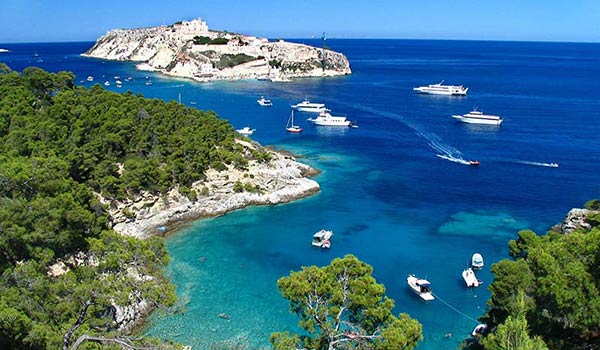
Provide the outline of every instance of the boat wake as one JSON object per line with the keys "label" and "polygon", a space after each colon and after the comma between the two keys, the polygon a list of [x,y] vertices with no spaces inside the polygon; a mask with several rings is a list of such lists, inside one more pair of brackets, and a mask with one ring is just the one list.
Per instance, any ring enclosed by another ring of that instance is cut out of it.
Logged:
{"label": "boat wake", "polygon": [[453,162],[465,165],[471,165],[468,161],[461,158],[458,158],[446,155],[436,154],[437,157]]}
{"label": "boat wake", "polygon": [[536,166],[545,167],[550,167],[555,168],[559,167],[559,164],[557,163],[551,163],[537,162],[520,160],[516,160],[515,162],[521,164]]}

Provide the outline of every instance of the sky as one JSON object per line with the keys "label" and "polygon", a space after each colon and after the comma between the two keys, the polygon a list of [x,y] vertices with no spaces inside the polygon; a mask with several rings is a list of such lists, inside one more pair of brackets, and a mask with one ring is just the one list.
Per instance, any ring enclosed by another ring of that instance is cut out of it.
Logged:
{"label": "sky", "polygon": [[302,38],[319,37],[324,31],[329,38],[375,38],[546,41],[600,42],[600,0],[335,0],[168,0],[0,0],[0,43],[83,41],[93,41],[110,29],[155,26],[200,17],[207,22],[209,28],[272,38]]}

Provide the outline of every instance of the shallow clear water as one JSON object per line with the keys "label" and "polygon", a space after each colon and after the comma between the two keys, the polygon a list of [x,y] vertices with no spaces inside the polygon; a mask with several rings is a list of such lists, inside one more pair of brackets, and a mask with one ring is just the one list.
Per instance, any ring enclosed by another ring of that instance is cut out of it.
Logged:
{"label": "shallow clear water", "polygon": [[[507,256],[507,243],[520,229],[531,228],[541,233],[557,223],[569,209],[600,195],[598,176],[600,172],[600,45],[586,44],[386,40],[329,40],[327,45],[348,55],[353,71],[352,76],[326,79],[305,79],[286,84],[249,81],[198,84],[135,71],[133,64],[87,59],[75,55],[89,47],[91,43],[0,45],[14,51],[0,55],[0,60],[17,70],[32,64],[51,70],[73,70],[79,81],[92,74],[99,83],[116,75],[136,78],[113,91],[131,90],[148,96],[181,102],[214,111],[238,128],[248,125],[257,129],[252,139],[292,151],[323,172],[315,178],[322,185],[320,194],[290,204],[245,209],[217,218],[192,223],[166,240],[173,260],[166,270],[177,287],[180,313],[172,315],[153,315],[145,333],[190,344],[195,349],[215,349],[225,345],[248,344],[250,348],[266,347],[270,332],[295,329],[296,321],[276,289],[276,279],[309,264],[325,265],[334,257],[352,253],[373,266],[376,279],[385,284],[389,296],[396,301],[396,313],[406,312],[423,323],[424,337],[420,350],[454,349],[470,332],[485,309],[491,264]],[[284,129],[292,105],[306,97],[326,104],[337,113],[344,113],[361,125],[358,129],[314,128],[303,120],[309,115],[296,114],[296,121],[306,129],[299,135],[288,135]],[[414,86],[442,81],[469,86],[469,96],[461,98],[414,95],[411,90]],[[469,112],[475,106],[506,119],[501,128],[455,124],[449,115]],[[483,254],[487,266],[477,276],[487,284],[475,290],[466,290],[460,274],[475,251]],[[429,279],[439,300],[426,304],[410,293],[404,280],[410,272]],[[310,244],[311,234],[324,227],[335,232],[330,251],[315,250]],[[470,167],[438,158],[437,153],[482,161],[480,168]],[[274,107],[259,107],[255,100],[262,95],[272,99]],[[534,166],[525,162],[560,163],[560,168]],[[144,85],[146,74],[154,85]],[[219,317],[220,312],[230,315],[229,320]]]}

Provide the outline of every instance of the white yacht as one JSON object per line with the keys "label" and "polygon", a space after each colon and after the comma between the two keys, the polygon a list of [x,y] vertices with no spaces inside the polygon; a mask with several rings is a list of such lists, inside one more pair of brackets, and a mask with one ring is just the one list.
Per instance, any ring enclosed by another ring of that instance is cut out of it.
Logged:
{"label": "white yacht", "polygon": [[235,131],[242,135],[248,136],[253,134],[256,130],[257,129],[251,129],[251,128],[247,126],[241,129],[238,129]]}
{"label": "white yacht", "polygon": [[271,101],[272,100],[267,99],[262,96],[261,97],[261,98],[257,100],[257,103],[262,106],[271,106],[273,105]]}
{"label": "white yacht", "polygon": [[330,230],[321,229],[320,231],[316,232],[313,236],[312,245],[316,247],[325,248],[330,248],[331,244],[330,239],[333,236],[333,232]]}
{"label": "white yacht", "polygon": [[292,108],[291,113],[291,114],[287,122],[286,127],[286,131],[290,133],[294,133],[298,134],[298,133],[302,132],[303,129],[299,126],[294,124],[294,111]]}
{"label": "white yacht", "polygon": [[109,81],[105,81],[104,84],[106,86],[110,86],[110,82]]}
{"label": "white yacht", "polygon": [[307,98],[304,101],[297,104],[290,106],[295,110],[303,112],[318,113],[324,112],[329,110],[325,107],[325,104],[319,103],[314,103],[310,102]]}
{"label": "white yacht", "polygon": [[430,288],[430,282],[424,279],[420,279],[415,276],[411,274],[407,277],[407,281],[408,285],[411,289],[414,292],[425,301],[431,301],[435,299]]}
{"label": "white yacht", "polygon": [[480,286],[483,282],[477,278],[474,272],[471,268],[467,268],[469,269],[465,269],[462,273],[462,276],[465,282],[467,287],[471,288],[472,287],[476,287]]}
{"label": "white yacht", "polygon": [[502,118],[496,115],[492,115],[484,114],[476,109],[464,115],[452,115],[452,117],[464,123],[479,124],[492,125],[499,126],[503,122]]}
{"label": "white yacht", "polygon": [[94,77],[92,76],[88,76],[87,79],[88,82],[92,82],[94,79]]}
{"label": "white yacht", "polygon": [[471,262],[471,266],[476,269],[480,269],[483,268],[484,264],[484,261],[482,255],[479,253],[474,253],[472,256]]}
{"label": "white yacht", "polygon": [[412,90],[425,94],[446,95],[455,96],[464,96],[467,94],[468,88],[461,85],[456,86],[454,85],[442,85],[443,81],[437,84],[431,84],[427,86],[416,87]]}
{"label": "white yacht", "polygon": [[307,120],[315,125],[320,126],[339,126],[348,127],[352,125],[351,121],[348,120],[346,116],[332,116],[328,111],[324,111],[319,114],[319,116],[315,118],[311,118],[307,119]]}

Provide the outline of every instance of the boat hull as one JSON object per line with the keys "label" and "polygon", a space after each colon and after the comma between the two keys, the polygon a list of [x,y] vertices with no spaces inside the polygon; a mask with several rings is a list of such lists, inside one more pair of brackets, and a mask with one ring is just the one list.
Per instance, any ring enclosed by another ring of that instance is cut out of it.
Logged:
{"label": "boat hull", "polygon": [[418,278],[412,275],[411,275],[407,277],[407,283],[410,289],[418,296],[425,301],[431,301],[435,299],[432,293],[430,292],[422,292],[417,284]]}
{"label": "boat hull", "polygon": [[314,123],[312,124],[319,126],[325,126],[342,127],[346,127],[350,126],[350,122],[349,121],[343,122],[338,122],[320,121],[316,120],[312,122]]}
{"label": "boat hull", "polygon": [[488,120],[486,119],[472,118],[456,115],[451,116],[458,121],[462,122],[463,123],[473,124],[488,125],[500,126],[503,121],[502,119],[494,120],[492,119]]}
{"label": "boat hull", "polygon": [[413,91],[415,91],[421,94],[437,95],[454,96],[465,96],[467,95],[467,91],[468,89],[461,91],[450,91],[436,90],[432,90],[420,88],[413,88]]}

